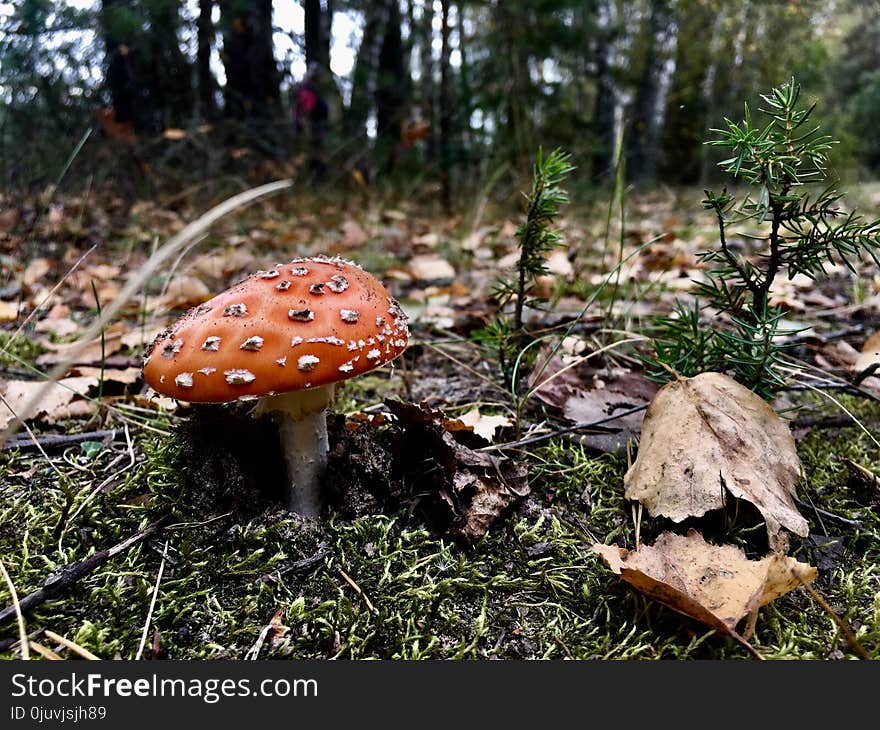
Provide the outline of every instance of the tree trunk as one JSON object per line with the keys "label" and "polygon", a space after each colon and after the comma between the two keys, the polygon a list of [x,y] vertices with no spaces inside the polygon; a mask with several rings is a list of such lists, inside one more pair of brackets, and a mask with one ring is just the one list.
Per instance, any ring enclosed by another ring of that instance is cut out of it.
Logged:
{"label": "tree trunk", "polygon": [[142,132],[146,126],[142,99],[133,61],[134,38],[130,38],[124,31],[127,26],[119,15],[126,11],[125,4],[119,0],[102,0],[100,17],[106,57],[106,82],[109,90],[116,123],[129,126],[136,132]]}
{"label": "tree trunk", "polygon": [[441,5],[442,10],[441,35],[442,43],[440,65],[441,78],[440,87],[440,130],[441,170],[441,196],[444,212],[449,216],[452,211],[451,175],[451,111],[452,101],[450,97],[450,53],[449,0],[442,0]]}
{"label": "tree trunk", "polygon": [[660,151],[660,137],[665,111],[665,99],[668,88],[669,72],[668,63],[677,39],[677,28],[674,10],[674,0],[651,0],[646,39],[647,46],[646,59],[634,102],[627,147],[627,170],[629,179],[638,183],[649,183],[655,181]]}
{"label": "tree trunk", "polygon": [[[708,104],[711,99],[715,76],[720,59],[717,54],[721,28],[727,13],[726,7],[717,9],[697,0],[680,0],[679,15],[681,24],[679,33],[682,38],[689,38],[688,42],[677,44],[675,69],[667,99],[668,110],[661,141],[663,156],[657,173],[664,181],[688,184],[695,184],[699,182],[706,149],[704,145]],[[712,33],[706,32],[711,27]]]}
{"label": "tree trunk", "polygon": [[270,120],[278,112],[280,95],[278,70],[274,58],[272,40],[272,0],[220,0],[224,37],[222,57],[227,78],[225,93],[226,115],[239,120]]}
{"label": "tree trunk", "polygon": [[598,25],[593,55],[596,83],[596,91],[593,109],[592,122],[593,133],[595,142],[591,163],[591,173],[595,181],[610,181],[613,177],[613,170],[616,162],[614,158],[616,135],[616,121],[615,109],[618,103],[616,83],[611,62],[612,47],[617,25],[614,2],[606,1],[600,8],[598,15]]}
{"label": "tree trunk", "polygon": [[433,0],[424,0],[422,7],[422,20],[419,30],[420,37],[419,42],[420,94],[420,105],[421,117],[428,125],[426,140],[426,162],[435,163],[437,159],[437,136],[435,112],[435,102],[434,65],[432,49],[433,33]]}
{"label": "tree trunk", "polygon": [[321,0],[303,0],[303,4],[305,20],[305,48],[306,64],[310,67],[315,63],[323,69],[329,69],[329,39],[326,34],[326,25]]}
{"label": "tree trunk", "polygon": [[143,63],[142,74],[153,114],[153,124],[156,131],[172,126],[185,126],[193,111],[192,74],[189,62],[180,47],[177,35],[180,23],[180,3],[176,0],[155,0],[145,5],[149,27],[146,33],[145,53],[141,56]]}
{"label": "tree trunk", "polygon": [[406,113],[406,79],[399,4],[397,0],[387,0],[387,13],[382,42],[379,54],[378,76],[375,95],[377,122],[377,142],[385,169],[390,170],[395,166],[403,119]]}
{"label": "tree trunk", "polygon": [[214,38],[214,31],[212,19],[213,0],[199,0],[199,15],[197,23],[197,76],[199,111],[202,119],[210,121],[217,118],[217,103],[216,99],[217,83],[211,69],[211,55]]}
{"label": "tree trunk", "polygon": [[366,126],[371,113],[379,53],[384,33],[384,28],[387,18],[387,7],[384,2],[371,4],[366,12],[363,33],[353,72],[351,98],[345,121],[346,134],[349,138],[349,143],[356,157],[360,157],[366,147]]}
{"label": "tree trunk", "polygon": [[458,105],[462,116],[460,126],[462,130],[462,147],[469,152],[473,151],[473,139],[471,125],[471,119],[473,107],[472,90],[471,92],[467,50],[468,48],[465,27],[465,16],[466,6],[464,2],[458,2],[457,27],[458,45],[460,57],[459,76],[460,101]]}
{"label": "tree trunk", "polygon": [[502,50],[507,68],[505,116],[507,128],[510,132],[512,145],[509,149],[509,156],[514,169],[520,169],[531,152],[532,143],[528,117],[524,106],[528,97],[530,82],[527,52],[518,41],[517,35],[527,21],[527,9],[502,0],[496,0],[495,7],[496,22],[502,33]]}

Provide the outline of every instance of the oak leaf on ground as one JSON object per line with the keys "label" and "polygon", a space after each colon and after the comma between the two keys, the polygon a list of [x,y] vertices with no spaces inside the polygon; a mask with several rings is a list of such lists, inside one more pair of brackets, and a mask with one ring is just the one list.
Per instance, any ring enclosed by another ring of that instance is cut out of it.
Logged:
{"label": "oak leaf on ground", "polygon": [[772,553],[760,560],[749,560],[739,547],[731,545],[716,546],[706,542],[694,529],[684,536],[666,532],[658,537],[653,546],[642,546],[634,552],[614,545],[594,544],[593,549],[612,571],[639,590],[681,613],[704,623],[722,633],[740,638],[735,629],[742,619],[757,612],[759,608],[816,577],[816,568],[778,553]]}
{"label": "oak leaf on ground", "polygon": [[645,413],[637,458],[624,477],[625,497],[642,503],[652,516],[666,516],[676,523],[725,506],[724,488],[735,497],[754,504],[765,520],[771,547],[780,547],[782,527],[800,536],[808,535],[808,523],[798,511],[794,501],[801,465],[790,428],[762,398],[724,374],[709,371],[693,377],[674,380],[659,390]]}

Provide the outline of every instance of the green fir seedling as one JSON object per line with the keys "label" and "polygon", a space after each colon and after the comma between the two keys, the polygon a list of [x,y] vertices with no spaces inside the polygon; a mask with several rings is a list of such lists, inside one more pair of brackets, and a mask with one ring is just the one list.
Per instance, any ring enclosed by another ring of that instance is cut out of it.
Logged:
{"label": "green fir seedling", "polygon": [[[667,366],[685,377],[711,370],[725,371],[760,395],[770,398],[785,382],[778,363],[786,345],[781,341],[779,327],[784,311],[770,302],[773,285],[781,273],[790,279],[801,273],[815,280],[824,273],[825,265],[841,263],[854,272],[854,264],[867,256],[877,262],[877,250],[880,245],[880,220],[868,221],[838,205],[843,196],[828,179],[827,156],[835,141],[819,132],[819,127],[811,121],[813,106],[799,107],[800,85],[793,79],[762,96],[761,124],[754,120],[747,104],[740,124],[725,118],[725,128],[712,130],[717,136],[705,144],[729,150],[729,156],[718,165],[738,183],[748,186],[743,196],[707,191],[702,205],[716,215],[719,233],[719,246],[700,255],[706,265],[706,280],[697,284],[695,304],[688,306],[679,302],[673,316],[657,319],[654,343],[656,358],[650,365],[653,377],[664,382],[670,378]],[[749,227],[737,235],[753,242],[749,250],[734,250],[730,235],[733,227]]]}
{"label": "green fir seedling", "polygon": [[502,373],[508,386],[512,384],[512,369],[518,353],[531,341],[524,327],[524,312],[526,308],[539,308],[546,302],[533,294],[537,279],[548,272],[544,255],[563,244],[562,237],[554,227],[560,208],[568,202],[568,193],[560,186],[575,167],[569,164],[570,155],[557,149],[546,155],[539,149],[533,171],[532,187],[526,198],[526,218],[516,231],[520,254],[513,278],[502,278],[495,282],[493,296],[499,304],[499,315],[477,334],[477,338],[496,351]]}

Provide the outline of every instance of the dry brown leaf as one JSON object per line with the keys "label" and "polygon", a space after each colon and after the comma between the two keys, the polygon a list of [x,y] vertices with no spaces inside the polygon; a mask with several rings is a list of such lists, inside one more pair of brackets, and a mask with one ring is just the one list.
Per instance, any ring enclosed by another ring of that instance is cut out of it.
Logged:
{"label": "dry brown leaf", "polygon": [[44,283],[45,278],[51,269],[51,264],[49,260],[45,258],[35,258],[27,266],[23,275],[23,283],[29,287],[39,283]]}
{"label": "dry brown leaf", "polygon": [[409,261],[408,270],[413,279],[417,281],[431,281],[450,280],[455,278],[456,272],[452,265],[447,261],[439,256],[434,254],[427,254],[415,256]]}
{"label": "dry brown leaf", "polygon": [[657,385],[640,373],[626,370],[590,367],[583,357],[567,354],[575,350],[582,353],[586,346],[582,339],[571,338],[551,360],[546,362],[553,349],[549,344],[541,348],[536,365],[529,378],[529,386],[534,388],[534,395],[545,403],[561,410],[564,418],[573,423],[583,424],[592,423],[618,415],[604,425],[606,432],[584,433],[578,438],[586,447],[605,452],[616,452],[625,449],[629,441],[639,435],[643,413],[637,410],[626,415],[620,415],[639,407],[646,407],[657,391]]}
{"label": "dry brown leaf", "polygon": [[64,338],[72,336],[81,330],[82,326],[78,324],[68,317],[54,318],[46,317],[36,323],[34,330],[38,333],[43,333],[50,334],[57,338]]}
{"label": "dry brown leaf", "polygon": [[103,263],[86,267],[85,272],[89,278],[93,278],[102,281],[109,281],[118,279],[121,273],[118,266]]}
{"label": "dry brown leaf", "polygon": [[9,322],[14,321],[18,318],[19,308],[17,302],[0,301],[0,322]]}
{"label": "dry brown leaf", "polygon": [[274,648],[278,646],[290,631],[290,628],[283,623],[283,619],[286,612],[286,608],[280,608],[274,614],[268,625],[269,630],[266,638],[269,642],[270,647]]}
{"label": "dry brown leaf", "polygon": [[342,237],[341,243],[348,248],[356,248],[361,246],[369,241],[369,234],[360,224],[355,221],[346,221],[341,225]]}
{"label": "dry brown leaf", "polygon": [[643,503],[652,516],[662,515],[678,522],[724,506],[723,484],[730,493],[755,505],[765,520],[771,547],[779,546],[783,527],[800,536],[808,535],[808,524],[795,507],[794,498],[801,465],[789,427],[764,400],[726,375],[710,372],[672,381],[659,390],[645,414],[637,458],[624,477],[625,497]]}
{"label": "dry brown leaf", "polygon": [[469,233],[461,242],[461,248],[466,251],[475,251],[483,247],[484,240],[488,233],[494,232],[497,228],[496,226],[484,226]]}
{"label": "dry brown leaf", "polygon": [[877,332],[867,339],[852,366],[852,370],[857,373],[860,373],[872,366],[876,366],[880,367],[880,332]]}
{"label": "dry brown leaf", "polygon": [[[103,345],[100,337],[96,338],[87,344],[84,348],[75,358],[76,363],[99,362],[102,357],[106,358],[118,352],[122,346],[121,337],[129,331],[129,327],[124,321],[117,321],[109,326],[104,332]],[[80,342],[71,342],[62,344],[44,343],[49,351],[39,356],[36,360],[36,364],[40,367],[53,366],[68,359],[70,353],[80,346]]]}
{"label": "dry brown leaf", "polygon": [[132,349],[137,349],[154,341],[161,333],[165,331],[166,327],[152,324],[144,327],[134,327],[130,332],[124,333],[120,339],[122,346]]}
{"label": "dry brown leaf", "polygon": [[78,366],[71,369],[73,375],[85,377],[92,377],[96,379],[103,378],[104,382],[105,392],[107,392],[109,386],[115,385],[127,386],[135,384],[141,379],[142,368],[133,366],[127,367],[105,367],[103,372],[100,367],[86,366]]}
{"label": "dry brown leaf", "polygon": [[525,468],[512,459],[474,450],[485,443],[459,420],[446,418],[441,411],[433,410],[425,404],[418,405],[389,399],[386,404],[396,418],[396,426],[400,432],[398,442],[403,452],[416,455],[420,470],[428,460],[433,460],[439,468],[442,485],[436,494],[420,494],[420,500],[441,523],[439,527],[443,534],[469,544],[481,538],[515,500],[530,493]]}
{"label": "dry brown leaf", "polygon": [[230,246],[197,256],[188,268],[195,271],[199,276],[220,279],[224,279],[235,273],[253,268],[255,258],[246,248]]}
{"label": "dry brown leaf", "polygon": [[438,234],[434,232],[430,232],[428,233],[414,237],[412,241],[413,246],[422,249],[432,249],[436,247],[440,241],[440,238]]}
{"label": "dry brown leaf", "polygon": [[595,544],[592,548],[616,574],[639,590],[681,613],[701,621],[722,633],[737,636],[736,627],[742,619],[779,597],[816,577],[817,569],[793,558],[774,553],[760,560],[748,560],[740,548],[731,545],[715,546],[708,543],[694,530],[689,530],[687,537],[667,532],[660,535],[653,546],[642,546],[634,552],[611,545]]}
{"label": "dry brown leaf", "polygon": [[178,309],[184,309],[196,306],[210,299],[214,294],[200,278],[185,275],[175,278],[168,286],[162,301],[164,307],[171,310]]}
{"label": "dry brown leaf", "polygon": [[475,407],[459,417],[458,420],[471,428],[478,435],[482,437],[490,443],[494,442],[495,434],[498,428],[506,427],[511,425],[511,419],[505,416],[494,416],[484,415],[480,413],[479,408]]}
{"label": "dry brown leaf", "polygon": [[5,429],[17,416],[25,420],[38,419],[51,424],[68,417],[88,414],[94,411],[95,405],[87,400],[74,405],[75,399],[85,395],[99,384],[96,377],[67,377],[53,384],[48,390],[38,405],[25,414],[22,409],[45,384],[41,381],[24,381],[20,380],[0,381],[0,388],[6,403],[0,402],[0,428]]}
{"label": "dry brown leaf", "polygon": [[567,278],[573,276],[574,272],[574,268],[569,260],[566,252],[560,249],[552,251],[546,258],[545,265],[549,273],[556,276]]}

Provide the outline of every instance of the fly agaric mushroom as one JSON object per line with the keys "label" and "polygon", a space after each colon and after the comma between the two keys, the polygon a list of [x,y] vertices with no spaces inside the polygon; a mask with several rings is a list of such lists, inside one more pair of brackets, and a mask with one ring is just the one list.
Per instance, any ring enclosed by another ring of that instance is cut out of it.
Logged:
{"label": "fly agaric mushroom", "polygon": [[328,443],[325,411],[333,402],[337,383],[383,365],[403,353],[409,338],[406,315],[382,284],[358,265],[338,258],[300,258],[254,275],[184,314],[176,323],[157,337],[148,350],[143,367],[143,378],[155,391],[184,401],[214,403],[258,399],[256,415],[272,413],[277,419],[288,472],[288,509],[307,516],[317,516],[321,510],[320,478],[327,461]]}

